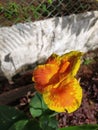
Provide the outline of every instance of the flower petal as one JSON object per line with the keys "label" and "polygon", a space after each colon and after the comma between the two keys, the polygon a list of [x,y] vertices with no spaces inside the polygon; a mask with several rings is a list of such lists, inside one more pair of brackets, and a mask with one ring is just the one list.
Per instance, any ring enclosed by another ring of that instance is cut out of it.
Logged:
{"label": "flower petal", "polygon": [[60,60],[59,61],[59,56],[57,54],[53,54],[47,59],[46,64],[59,64]]}
{"label": "flower petal", "polygon": [[78,109],[81,103],[82,95],[82,90],[78,82],[75,78],[71,78],[73,79],[67,79],[63,81],[58,83],[59,84],[55,84],[56,86],[57,87],[50,85],[46,87],[44,92],[43,95],[44,100],[47,105],[48,105],[49,109],[53,110],[57,112],[64,112],[68,111],[66,112],[70,113]]}
{"label": "flower petal", "polygon": [[60,67],[59,73],[65,73],[67,69],[70,64],[68,61],[62,61]]}
{"label": "flower petal", "polygon": [[[37,82],[37,87],[39,84],[40,87],[39,88],[44,86],[48,84],[49,84],[50,81],[53,76],[57,73],[59,68],[58,67],[57,65],[53,64],[46,64],[44,65],[40,65],[35,69],[33,73],[33,78],[32,79],[36,84]],[[38,88],[37,90],[39,90]]]}
{"label": "flower petal", "polygon": [[61,55],[61,59],[65,61],[66,63],[66,61],[70,63],[70,64],[66,73],[67,75],[70,74],[72,75],[70,76],[74,76],[78,73],[77,72],[79,69],[81,61],[81,56],[84,55],[80,52],[76,51],[72,51],[68,53],[62,56]]}

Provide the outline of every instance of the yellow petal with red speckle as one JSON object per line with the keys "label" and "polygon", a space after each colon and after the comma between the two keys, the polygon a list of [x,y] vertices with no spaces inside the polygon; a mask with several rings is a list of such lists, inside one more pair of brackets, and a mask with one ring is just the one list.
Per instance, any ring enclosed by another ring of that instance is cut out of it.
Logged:
{"label": "yellow petal with red speckle", "polygon": [[77,80],[74,78],[69,78],[71,79],[66,79],[62,81],[57,84],[53,85],[55,86],[51,85],[46,87],[44,92],[43,94],[43,98],[45,102],[49,108],[50,109],[57,112],[65,112],[67,111],[69,113],[73,112],[78,109],[81,103],[82,97],[82,89],[79,84]]}

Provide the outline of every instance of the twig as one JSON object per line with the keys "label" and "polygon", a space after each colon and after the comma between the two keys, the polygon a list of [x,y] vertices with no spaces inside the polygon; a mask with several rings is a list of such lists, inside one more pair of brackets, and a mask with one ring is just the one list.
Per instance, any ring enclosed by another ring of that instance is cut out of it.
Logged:
{"label": "twig", "polygon": [[27,94],[28,91],[32,91],[33,92],[34,91],[33,84],[31,84],[23,87],[19,87],[13,90],[7,91],[9,92],[4,92],[4,93],[0,95],[0,105],[6,105],[11,103],[22,97]]}

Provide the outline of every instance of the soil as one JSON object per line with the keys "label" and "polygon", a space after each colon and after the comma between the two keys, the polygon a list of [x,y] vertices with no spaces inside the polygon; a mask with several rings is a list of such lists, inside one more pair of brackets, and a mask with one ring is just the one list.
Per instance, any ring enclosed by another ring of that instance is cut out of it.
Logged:
{"label": "soil", "polygon": [[[59,127],[69,126],[85,124],[98,124],[98,49],[96,49],[96,50],[85,53],[83,57],[82,63],[77,75],[77,78],[80,82],[80,84],[83,90],[83,98],[82,103],[79,109],[71,114],[63,113],[58,114],[56,117],[59,122]],[[34,70],[27,70],[29,71],[21,72],[13,77],[14,84],[9,84],[9,83],[6,78],[2,77],[0,77],[0,104],[12,106],[16,107],[19,109],[28,113],[28,103],[29,103],[31,98],[34,94],[34,90],[33,88],[34,84],[31,79],[32,77],[32,71]]]}

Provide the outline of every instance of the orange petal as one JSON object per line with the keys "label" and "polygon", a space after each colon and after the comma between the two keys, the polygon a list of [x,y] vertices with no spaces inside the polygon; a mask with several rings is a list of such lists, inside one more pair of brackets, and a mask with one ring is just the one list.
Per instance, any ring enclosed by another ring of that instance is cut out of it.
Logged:
{"label": "orange petal", "polygon": [[69,113],[73,112],[78,109],[81,103],[82,95],[82,90],[78,82],[75,78],[71,78],[73,79],[68,79],[57,84],[56,83],[56,87],[51,85],[47,86],[45,89],[43,96],[45,102],[50,109],[55,111],[58,112],[65,112],[67,111]]}
{"label": "orange petal", "polygon": [[57,65],[53,64],[46,64],[44,65],[40,65],[34,70],[33,75],[32,81],[33,79],[33,81],[41,86],[49,84],[49,82],[53,76],[57,73],[58,69],[59,69]]}
{"label": "orange petal", "polygon": [[43,86],[37,83],[35,83],[35,86],[34,86],[37,91],[41,93],[43,93],[44,89],[46,86]]}
{"label": "orange petal", "polygon": [[59,56],[55,54],[53,54],[47,59],[46,63],[49,64],[58,64],[59,62]]}
{"label": "orange petal", "polygon": [[81,61],[81,57],[83,54],[81,52],[77,51],[73,51],[71,52],[70,52],[62,56],[61,57],[62,60],[66,60],[64,61],[67,62],[65,61],[70,62],[70,65],[68,66],[67,75],[70,74],[72,75],[70,76],[74,76],[78,73],[77,72],[79,69]]}
{"label": "orange petal", "polygon": [[66,72],[67,69],[70,63],[67,61],[63,62],[62,60],[60,67],[59,73],[63,73]]}

